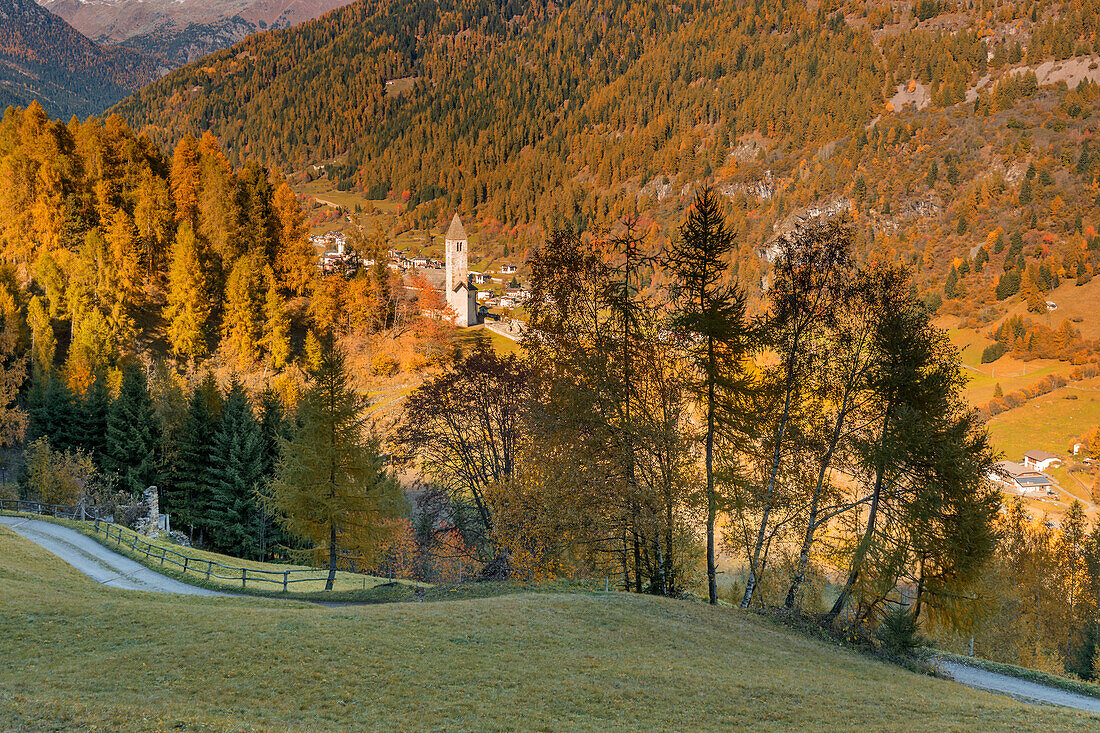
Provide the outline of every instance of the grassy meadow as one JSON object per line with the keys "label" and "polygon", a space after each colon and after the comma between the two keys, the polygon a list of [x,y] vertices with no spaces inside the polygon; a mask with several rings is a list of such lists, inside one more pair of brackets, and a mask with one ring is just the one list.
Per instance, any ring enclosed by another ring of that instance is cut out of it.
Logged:
{"label": "grassy meadow", "polygon": [[[1025,451],[1039,449],[1067,457],[1072,441],[1100,423],[1100,379],[1095,378],[1069,384],[990,419],[988,426],[992,444],[1006,459],[1020,462]],[[973,406],[982,405],[993,397],[996,386],[1000,385],[1004,394],[1036,384],[1051,375],[1068,376],[1074,366],[1067,362],[1051,360],[1022,361],[1004,355],[993,364],[980,364],[981,351],[993,341],[971,329],[948,328],[948,335],[959,350],[960,358],[969,379],[965,389],[967,398]],[[1075,498],[1082,501],[1091,513],[1098,511],[1091,503],[1091,475],[1074,474],[1064,467],[1047,470],[1059,483],[1062,489],[1057,498],[1025,499],[1034,514],[1060,515]],[[1070,289],[1069,295],[1081,294]]]}
{"label": "grassy meadow", "polygon": [[1100,378],[1093,378],[1068,385],[1033,399],[1022,405],[992,418],[989,423],[989,430],[995,446],[1004,451],[1010,460],[1020,461],[1024,452],[1031,449],[1040,449],[1068,457],[1068,450],[1073,439],[1100,423]]}
{"label": "grassy meadow", "polygon": [[767,620],[727,608],[615,593],[521,594],[470,600],[331,608],[270,599],[176,597],[103,588],[35,545],[0,527],[0,720],[6,730],[161,730],[619,730],[752,728],[759,731],[807,730],[1080,731],[1094,730],[1100,721],[1084,713],[1026,705],[906,671],[788,631]]}

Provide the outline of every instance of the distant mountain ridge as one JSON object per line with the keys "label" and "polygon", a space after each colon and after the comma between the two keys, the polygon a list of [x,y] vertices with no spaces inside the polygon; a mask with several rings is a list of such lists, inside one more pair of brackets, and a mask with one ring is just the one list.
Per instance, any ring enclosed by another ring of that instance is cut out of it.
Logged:
{"label": "distant mountain ridge", "polygon": [[0,0],[0,104],[26,106],[32,100],[38,100],[51,116],[65,118],[73,115],[86,116],[100,111],[143,86],[158,75],[158,63],[144,54],[128,49],[101,47],[77,31],[62,19],[29,0]]}
{"label": "distant mountain ridge", "polygon": [[43,0],[42,5],[71,24],[83,34],[103,45],[120,45],[154,57],[173,67],[188,63],[210,53],[229,46],[256,32],[293,26],[347,4],[351,0]]}

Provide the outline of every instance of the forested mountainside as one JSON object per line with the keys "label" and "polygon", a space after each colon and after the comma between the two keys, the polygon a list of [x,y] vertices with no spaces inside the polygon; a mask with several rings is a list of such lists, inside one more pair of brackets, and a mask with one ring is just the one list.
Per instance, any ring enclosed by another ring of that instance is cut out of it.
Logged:
{"label": "forested mountainside", "polygon": [[[362,339],[398,324],[410,335],[400,342],[417,353],[404,355],[389,348],[387,360],[374,360],[377,374],[426,363],[420,341],[434,337],[442,326],[417,325],[421,308],[441,309],[414,277],[407,289],[379,256],[373,268],[359,268],[358,278],[322,277],[298,200],[284,181],[272,181],[267,170],[252,162],[234,170],[212,135],[184,138],[169,155],[115,116],[65,124],[49,119],[38,104],[24,110],[9,108],[0,124],[0,171],[9,185],[0,188],[0,312],[15,341],[7,345],[22,353],[31,348],[35,384],[49,379],[57,368],[73,393],[82,394],[124,355],[225,367],[240,375],[262,375],[265,386],[301,377],[300,362],[310,343],[309,332],[345,334],[354,327]],[[357,248],[367,256],[385,244],[360,240]]]}
{"label": "forested mountainside", "polygon": [[[211,128],[235,161],[250,156],[291,171],[311,162],[336,161],[348,185],[417,202],[409,221],[421,226],[456,208],[477,222],[503,224],[511,237],[533,241],[555,223],[587,217],[609,220],[636,209],[660,223],[674,220],[687,191],[708,177],[733,198],[746,246],[759,247],[783,224],[818,209],[852,208],[860,222],[863,253],[877,249],[918,265],[918,281],[941,290],[949,271],[988,239],[1020,233],[1029,255],[1037,248],[1059,258],[1053,268],[1070,277],[1096,266],[1096,245],[1090,249],[1100,157],[1089,152],[1096,125],[1100,5],[1088,2],[882,3],[692,2],[677,5],[596,0],[555,3],[533,2],[376,0],[359,2],[295,29],[265,33],[169,75],[116,107],[130,123],[166,140]],[[992,293],[1000,276],[991,267],[976,289]]]}
{"label": "forested mountainside", "polygon": [[82,33],[102,44],[118,44],[157,58],[172,68],[195,60],[209,53],[230,46],[251,34],[273,28],[286,28],[319,16],[332,9],[347,4],[347,0],[176,0],[43,0],[42,5],[70,23]]}
{"label": "forested mountainside", "polygon": [[52,116],[64,118],[74,115],[84,116],[99,112],[144,85],[154,77],[158,66],[153,60],[132,50],[102,48],[75,30],[63,20],[45,10],[31,0],[0,0],[0,104],[26,106],[32,100],[38,100]]}

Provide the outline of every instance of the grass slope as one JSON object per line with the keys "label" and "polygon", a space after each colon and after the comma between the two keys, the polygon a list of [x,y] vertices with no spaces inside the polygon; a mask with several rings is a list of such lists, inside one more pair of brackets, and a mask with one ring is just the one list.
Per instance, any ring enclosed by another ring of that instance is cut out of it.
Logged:
{"label": "grass slope", "polygon": [[1021,406],[994,417],[988,424],[994,446],[1004,451],[1011,460],[1020,461],[1027,450],[1040,449],[1066,456],[1072,440],[1100,423],[1100,378],[1094,378],[1068,385],[1031,400]]}
{"label": "grass slope", "polygon": [[622,594],[516,595],[487,599],[333,609],[252,598],[185,598],[116,590],[99,586],[37,546],[0,527],[0,722],[12,729],[209,730],[413,730],[722,729],[751,727],[762,732],[826,727],[830,730],[1003,730],[1070,731],[1095,729],[1097,718],[1070,711],[1038,708],[913,674],[789,632],[762,619],[730,609]]}

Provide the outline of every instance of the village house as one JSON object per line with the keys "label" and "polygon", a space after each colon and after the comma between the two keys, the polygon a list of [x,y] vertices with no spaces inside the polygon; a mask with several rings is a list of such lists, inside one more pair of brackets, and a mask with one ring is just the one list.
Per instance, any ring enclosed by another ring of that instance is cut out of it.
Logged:
{"label": "village house", "polygon": [[501,266],[501,274],[513,274],[518,271],[518,267],[513,264],[508,263]]}
{"label": "village house", "polygon": [[989,475],[990,479],[1017,491],[1021,493],[1036,493],[1049,491],[1057,484],[1051,477],[1041,472],[1011,461],[1001,461],[996,463],[993,470]]}
{"label": "village house", "polygon": [[1053,466],[1061,466],[1062,462],[1061,458],[1054,454],[1040,450],[1031,450],[1024,454],[1023,461],[1023,465],[1028,468],[1038,471],[1044,471]]}
{"label": "village house", "polygon": [[505,295],[516,302],[520,302],[528,300],[530,297],[530,291],[524,288],[506,288]]}
{"label": "village house", "polygon": [[474,271],[470,271],[469,275],[472,283],[477,285],[490,283],[492,279],[490,276],[484,273]]}

